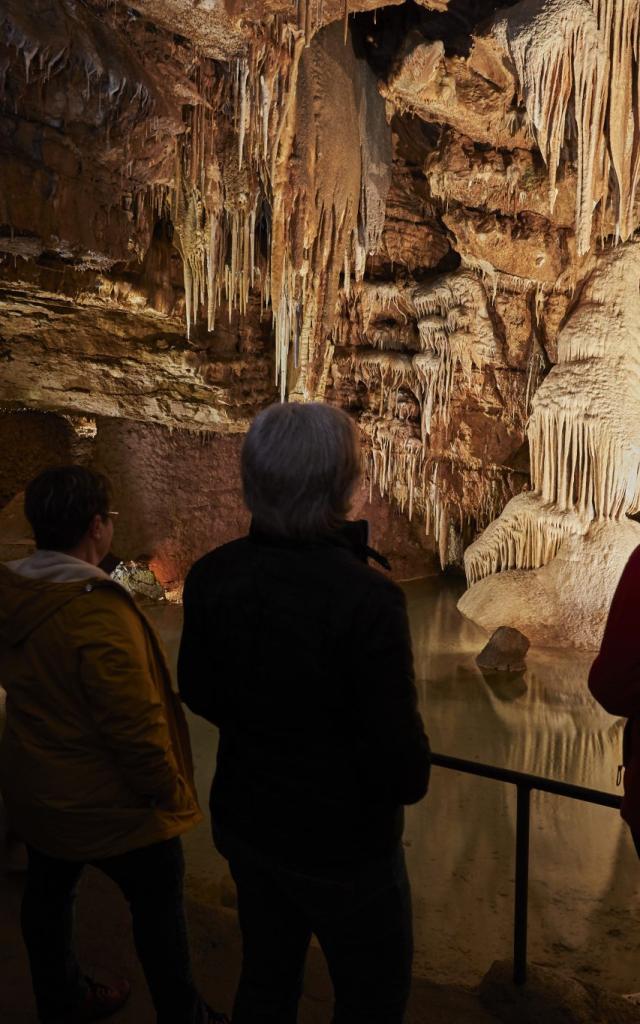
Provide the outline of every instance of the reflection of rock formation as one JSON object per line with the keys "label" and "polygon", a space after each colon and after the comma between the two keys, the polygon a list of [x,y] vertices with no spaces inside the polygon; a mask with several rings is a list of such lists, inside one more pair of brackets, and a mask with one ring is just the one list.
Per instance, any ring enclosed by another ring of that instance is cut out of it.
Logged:
{"label": "reflection of rock formation", "polygon": [[[604,713],[585,687],[591,656],[584,652],[529,650],[523,689],[489,686],[474,661],[486,638],[482,631],[456,613],[457,580],[415,582],[406,586],[421,704],[435,751],[614,792],[623,723]],[[407,810],[407,855],[413,886],[417,970],[442,979],[476,983],[493,960],[509,956],[512,947],[515,832],[515,794],[512,786],[435,768],[428,801]],[[616,811],[536,792],[532,796],[529,914],[530,960],[541,963],[561,962],[564,970],[620,991],[634,990],[640,927],[635,909],[638,891],[637,858],[627,829]]]}
{"label": "reflection of rock formation", "polygon": [[558,339],[558,363],[535,395],[528,429],[533,492],[513,498],[501,515],[465,553],[465,565],[471,589],[460,601],[461,611],[490,630],[504,623],[521,628],[532,640],[553,645],[568,642],[586,648],[598,646],[614,587],[628,557],[640,540],[640,526],[625,518],[640,508],[640,246],[631,243],[600,258]]}

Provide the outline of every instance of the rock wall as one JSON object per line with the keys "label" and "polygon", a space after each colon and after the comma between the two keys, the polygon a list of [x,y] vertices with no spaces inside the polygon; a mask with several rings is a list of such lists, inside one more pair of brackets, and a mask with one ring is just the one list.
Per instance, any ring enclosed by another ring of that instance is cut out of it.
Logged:
{"label": "rock wall", "polygon": [[[169,592],[178,592],[191,563],[208,551],[248,532],[249,514],[243,503],[240,475],[240,451],[243,437],[238,434],[200,434],[122,418],[72,419],[50,413],[15,411],[0,413],[0,478],[3,488],[0,504],[0,559],[21,557],[31,549],[29,528],[22,514],[23,487],[35,474],[48,467],[77,461],[106,474],[112,483],[112,508],[118,512],[112,552],[118,560],[149,563],[161,585]],[[376,494],[370,499],[368,487],[363,485],[353,500],[353,516],[370,520],[370,542],[389,557],[394,578],[406,579],[437,571],[427,535],[417,522],[409,523],[403,513]]]}
{"label": "rock wall", "polygon": [[22,491],[26,483],[40,471],[51,466],[73,462],[77,457],[75,432],[71,423],[59,415],[48,413],[36,413],[23,410],[15,411],[0,411],[0,509],[7,505],[16,494]]}
{"label": "rock wall", "polygon": [[112,482],[114,508],[119,514],[114,534],[113,551],[121,559],[148,562],[161,584],[169,590],[178,589],[192,563],[205,552],[246,532],[249,518],[242,501],[239,468],[240,437],[233,435],[198,438],[183,432],[170,432],[164,427],[121,419],[100,420],[91,465],[108,476]]}
{"label": "rock wall", "polygon": [[[638,225],[640,2],[588,0],[443,0],[395,5],[369,0],[296,5],[280,0],[226,4],[207,0],[207,18],[184,0],[139,0],[128,8],[102,0],[6,0],[0,54],[0,403],[99,421],[95,456],[141,504],[123,527],[128,549],[153,556],[164,579],[177,582],[196,549],[243,526],[237,477],[225,468],[253,414],[272,400],[327,400],[348,409],[360,425],[371,513],[406,574],[432,570],[434,560],[462,568],[464,551],[513,499],[538,501],[541,465],[555,465],[550,435],[530,430],[536,464],[531,479],[526,424],[543,402],[542,381],[558,379],[559,339],[595,267]],[[189,521],[191,475],[201,476],[214,520]],[[575,368],[574,382],[586,402],[608,372],[606,355],[593,370],[594,391]],[[596,510],[595,520],[619,520],[632,508],[615,501]],[[154,445],[177,471],[165,482]],[[639,463],[634,445],[623,470],[633,476]],[[545,496],[546,519],[554,522],[556,498]],[[605,402],[596,418],[613,416]],[[166,512],[151,507],[166,496]]]}
{"label": "rock wall", "polygon": [[[242,499],[240,473],[240,451],[243,437],[236,435],[215,435],[198,437],[183,431],[170,431],[164,427],[119,419],[99,420],[90,464],[112,480],[114,508],[119,512],[112,551],[121,559],[148,562],[162,585],[169,591],[178,590],[192,563],[206,552],[247,532],[250,518]],[[369,501],[368,488],[363,487],[354,500],[352,515],[369,519],[372,544],[388,555],[395,578],[406,579],[437,571],[425,532],[416,523],[410,524],[400,511],[376,495]]]}

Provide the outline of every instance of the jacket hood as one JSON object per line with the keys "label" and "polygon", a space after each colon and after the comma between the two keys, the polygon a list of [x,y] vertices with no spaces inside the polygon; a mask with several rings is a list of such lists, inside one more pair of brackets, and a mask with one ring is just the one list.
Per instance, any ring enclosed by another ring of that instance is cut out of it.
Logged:
{"label": "jacket hood", "polygon": [[15,646],[23,641],[27,636],[60,608],[83,592],[89,580],[104,580],[109,578],[101,569],[61,552],[38,550],[27,558],[5,564],[0,564],[0,641]]}

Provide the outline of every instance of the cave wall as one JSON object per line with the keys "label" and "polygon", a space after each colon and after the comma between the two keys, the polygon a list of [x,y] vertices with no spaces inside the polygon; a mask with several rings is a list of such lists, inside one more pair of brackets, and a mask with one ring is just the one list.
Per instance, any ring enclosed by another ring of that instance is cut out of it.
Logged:
{"label": "cave wall", "polygon": [[114,508],[119,514],[114,533],[113,551],[120,559],[148,562],[161,584],[170,591],[179,587],[192,563],[205,552],[246,532],[249,518],[242,501],[239,469],[240,435],[231,435],[199,438],[189,433],[168,430],[164,427],[122,419],[100,419],[90,466],[108,475],[112,483]]}
{"label": "cave wall", "polygon": [[[53,413],[15,410],[0,413],[0,558],[18,558],[31,551],[30,530],[22,514],[24,485],[43,469],[76,461],[106,474],[112,483],[112,506],[117,513],[112,554],[120,560],[148,564],[165,590],[177,593],[191,564],[209,550],[247,533],[250,516],[243,503],[240,473],[241,434],[200,434],[122,418],[67,418]],[[353,500],[353,516],[369,519],[371,543],[387,555],[395,578],[406,579],[436,571],[435,560],[424,530],[418,522],[409,523],[402,513],[363,483]]]}
{"label": "cave wall", "polygon": [[24,487],[29,480],[45,468],[77,461],[78,455],[77,436],[70,422],[58,415],[50,413],[40,413],[24,410],[0,410],[0,510],[6,506]]}
{"label": "cave wall", "polygon": [[[0,402],[44,413],[94,417],[99,424],[92,459],[110,472],[129,507],[120,525],[127,556],[146,554],[158,563],[163,581],[177,583],[195,554],[245,528],[237,472],[238,445],[254,413],[275,399],[331,401],[350,411],[361,429],[364,481],[357,505],[374,523],[377,543],[392,550],[402,576],[463,564],[465,551],[513,500],[539,493],[539,473],[531,477],[526,426],[540,387],[562,358],[558,339],[580,303],[585,284],[621,240],[634,247],[640,158],[637,97],[640,8],[636,0],[606,6],[597,0],[429,0],[396,4],[366,0],[310,5],[271,0],[208,4],[206,19],[183,0],[139,0],[127,8],[101,0],[35,0],[29,5],[6,0],[0,18]],[[507,533],[499,575],[526,568],[515,536]],[[569,457],[559,445],[545,454],[549,466]],[[634,509],[602,505],[615,520]]]}

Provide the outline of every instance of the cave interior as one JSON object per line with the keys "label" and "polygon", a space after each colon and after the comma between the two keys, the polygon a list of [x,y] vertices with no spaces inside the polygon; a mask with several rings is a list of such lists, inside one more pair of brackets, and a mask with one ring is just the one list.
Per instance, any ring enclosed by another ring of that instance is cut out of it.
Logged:
{"label": "cave interior", "polygon": [[371,520],[373,538],[400,580],[447,571],[467,574],[461,612],[489,631],[506,624],[521,629],[533,643],[590,649],[598,643],[616,582],[640,531],[640,254],[637,188],[640,172],[640,4],[635,0],[404,0],[130,0],[3,0],[0,74],[0,558],[17,557],[29,548],[20,506],[25,483],[45,466],[78,461],[108,473],[119,513],[116,557],[151,570],[163,593],[176,596],[194,558],[247,530],[237,459],[244,434],[254,414],[274,401],[326,401],[345,409],[359,425],[364,477],[352,511]]}

